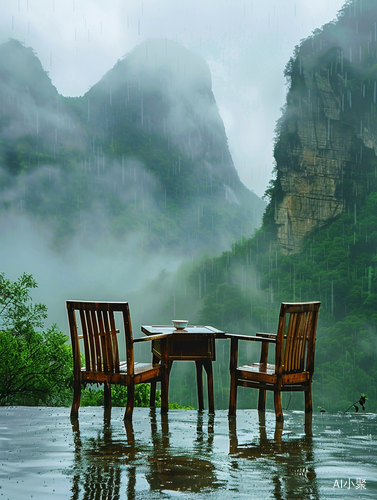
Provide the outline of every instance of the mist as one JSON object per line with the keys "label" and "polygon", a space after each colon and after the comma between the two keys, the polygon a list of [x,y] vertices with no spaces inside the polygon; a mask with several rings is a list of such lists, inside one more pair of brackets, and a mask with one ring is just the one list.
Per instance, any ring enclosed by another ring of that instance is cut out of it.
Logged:
{"label": "mist", "polygon": [[[161,252],[148,257],[138,252],[141,235],[135,234],[121,245],[117,240],[103,238],[96,248],[91,248],[76,236],[63,254],[51,251],[51,234],[45,226],[39,226],[24,216],[8,214],[1,217],[0,228],[2,239],[0,251],[0,261],[8,279],[15,280],[24,272],[34,275],[39,287],[31,293],[34,301],[48,305],[48,316],[46,327],[56,322],[61,330],[68,334],[65,301],[69,299],[78,300],[129,301],[133,326],[135,330],[135,336],[140,336],[139,326],[156,313],[159,319],[158,307],[164,304],[165,294],[171,293],[168,273],[175,273],[184,259]],[[165,280],[160,280],[159,294],[148,293],[133,301],[142,285],[157,278],[164,270],[166,274]],[[173,306],[171,312],[173,319]]]}
{"label": "mist", "polygon": [[9,38],[16,38],[33,47],[60,94],[67,96],[81,96],[92,86],[121,58],[144,40],[157,37],[176,41],[203,57],[209,66],[212,76],[214,93],[227,134],[232,157],[241,180],[258,195],[262,196],[270,179],[274,162],[272,155],[275,124],[285,100],[286,91],[283,70],[296,45],[315,29],[334,19],[338,10],[344,4],[343,0],[286,0],[280,3],[270,0],[263,2],[248,1],[196,2],[136,2],[125,4],[117,0],[110,3],[99,0],[74,0],[67,2],[56,0],[11,0],[3,5],[0,22],[2,43]]}
{"label": "mist", "polygon": [[[314,29],[334,18],[342,2],[326,0],[315,4],[307,1],[287,2],[279,6],[270,1],[260,4],[252,2],[214,4],[210,2],[178,5],[170,2],[138,3],[126,7],[121,3],[84,2],[25,1],[7,3],[1,20],[3,43],[10,37],[20,40],[35,50],[56,89],[45,103],[41,103],[37,95],[30,96],[26,90],[20,107],[26,110],[17,122],[19,135],[32,126],[36,135],[45,141],[46,151],[57,163],[44,162],[38,153],[36,169],[16,180],[1,165],[0,177],[5,187],[2,202],[8,205],[0,220],[0,261],[7,277],[14,280],[24,272],[33,274],[40,287],[33,293],[34,300],[47,304],[49,324],[54,323],[68,333],[64,300],[71,299],[129,301],[135,335],[139,335],[141,323],[165,321],[179,314],[191,320],[195,317],[195,301],[177,302],[175,293],[188,297],[190,290],[182,291],[193,259],[208,249],[196,240],[190,255],[185,255],[168,244],[148,249],[142,224],[135,228],[130,224],[126,231],[109,226],[108,217],[113,215],[113,201],[134,210],[135,217],[147,212],[158,219],[161,207],[167,204],[156,187],[156,180],[141,161],[126,155],[122,161],[110,162],[94,139],[90,145],[73,111],[61,108],[62,97],[92,96],[101,85],[107,108],[115,108],[117,87],[106,87],[106,75],[122,65],[123,57],[151,38],[168,39],[201,56],[205,62],[200,74],[177,67],[167,95],[170,107],[165,126],[173,142],[193,157],[203,157],[204,143],[194,141],[198,123],[208,119],[219,134],[227,137],[230,153],[225,163],[247,187],[261,196],[269,182],[273,166],[272,147],[275,124],[285,99],[283,69],[297,43]],[[81,207],[71,193],[78,178],[68,170],[60,171],[59,144],[70,144],[77,156],[76,169],[97,195]],[[208,97],[197,100],[191,89],[199,85],[201,77],[211,85],[216,103],[206,108]],[[204,209],[192,202],[183,217],[183,225],[199,227]],[[237,207],[241,202],[231,183],[222,179],[223,205]],[[150,57],[147,64],[136,69],[146,74],[143,91],[154,91],[156,83],[148,73],[157,60]],[[55,216],[68,200],[78,211],[64,214],[63,227]],[[218,237],[210,251],[219,252],[229,247],[229,237]],[[196,117],[185,115],[185,106],[173,98],[185,93]],[[88,124],[93,121],[96,111],[100,117],[104,107],[95,110],[91,99],[86,108]],[[32,215],[25,213],[25,199],[36,200],[37,211]],[[214,179],[213,166],[206,157],[202,167]],[[104,112],[99,135],[107,132],[109,122]],[[4,132],[15,135],[15,119]],[[148,131],[149,122],[140,117],[140,127]],[[17,97],[11,84],[5,92]],[[137,87],[140,82],[130,77],[131,84]],[[190,230],[188,241],[196,234]],[[66,236],[62,242],[59,237],[63,232]]]}

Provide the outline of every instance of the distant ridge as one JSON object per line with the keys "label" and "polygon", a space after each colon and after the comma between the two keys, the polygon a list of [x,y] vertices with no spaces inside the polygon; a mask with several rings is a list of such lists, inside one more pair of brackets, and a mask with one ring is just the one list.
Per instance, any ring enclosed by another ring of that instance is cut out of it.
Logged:
{"label": "distant ridge", "polygon": [[82,97],[72,98],[60,96],[33,50],[12,39],[0,47],[0,90],[4,99],[0,111],[0,208],[32,216],[54,228],[54,243],[57,248],[75,233],[85,234],[85,241],[99,240],[95,225],[101,220],[101,234],[122,239],[136,233],[142,239],[141,247],[147,251],[165,246],[172,250],[191,254],[201,248],[227,248],[232,240],[251,235],[260,222],[265,203],[241,183],[229,152],[226,134],[211,88],[210,72],[204,60],[175,42],[153,39],[143,43],[122,59]]}

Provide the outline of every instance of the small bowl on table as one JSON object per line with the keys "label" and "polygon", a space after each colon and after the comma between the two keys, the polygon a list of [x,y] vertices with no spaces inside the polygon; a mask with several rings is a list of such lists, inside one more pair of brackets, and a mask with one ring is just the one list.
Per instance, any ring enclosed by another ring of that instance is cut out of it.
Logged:
{"label": "small bowl on table", "polygon": [[188,324],[188,320],[172,320],[172,323],[176,330],[184,330]]}

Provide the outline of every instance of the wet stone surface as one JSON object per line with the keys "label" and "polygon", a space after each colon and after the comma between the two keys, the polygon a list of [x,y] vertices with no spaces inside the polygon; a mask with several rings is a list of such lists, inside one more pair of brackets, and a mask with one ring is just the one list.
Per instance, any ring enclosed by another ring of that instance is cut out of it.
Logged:
{"label": "wet stone surface", "polygon": [[226,411],[217,411],[215,416],[193,411],[171,410],[167,417],[162,418],[159,410],[154,411],[144,408],[135,408],[133,426],[123,424],[123,408],[112,408],[111,421],[101,408],[81,408],[79,421],[71,425],[68,408],[1,407],[0,412],[0,500],[49,499],[141,499],[178,498],[233,499],[287,499],[377,498],[377,415],[367,414],[340,415],[314,414],[311,428],[304,426],[303,412],[286,411],[283,429],[275,426],[275,414],[267,411],[264,419],[256,410],[238,410],[236,419],[228,419]]}

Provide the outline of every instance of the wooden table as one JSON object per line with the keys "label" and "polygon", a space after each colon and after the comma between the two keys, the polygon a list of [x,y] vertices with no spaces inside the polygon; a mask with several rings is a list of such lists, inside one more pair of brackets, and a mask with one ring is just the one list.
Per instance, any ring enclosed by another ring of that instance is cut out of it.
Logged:
{"label": "wooden table", "polygon": [[[209,413],[214,413],[214,399],[213,382],[212,361],[216,361],[215,343],[215,339],[224,337],[225,333],[211,326],[188,326],[184,329],[176,330],[174,326],[155,325],[141,326],[141,331],[147,335],[152,335],[160,333],[169,333],[172,335],[166,339],[168,367],[169,374],[173,361],[195,361],[196,367],[198,398],[199,411],[204,410],[202,370],[204,368],[207,374]],[[153,363],[158,363],[161,359],[160,341],[153,341],[152,345]],[[155,400],[156,383],[151,383],[151,402]]]}

